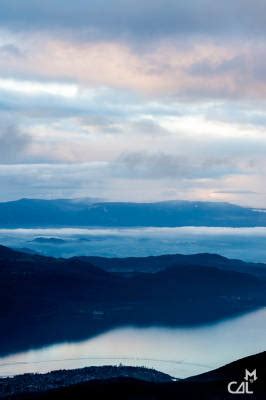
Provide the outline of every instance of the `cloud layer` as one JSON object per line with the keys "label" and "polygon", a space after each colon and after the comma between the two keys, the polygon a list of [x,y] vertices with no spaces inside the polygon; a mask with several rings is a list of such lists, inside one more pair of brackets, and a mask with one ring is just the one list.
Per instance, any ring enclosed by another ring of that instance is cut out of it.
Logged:
{"label": "cloud layer", "polygon": [[88,34],[115,35],[128,34],[142,38],[154,35],[159,38],[163,35],[176,34],[184,34],[188,35],[195,34],[215,34],[232,35],[232,33],[245,34],[254,34],[265,33],[265,14],[266,8],[264,0],[236,0],[232,1],[226,0],[218,4],[210,0],[191,0],[185,1],[165,0],[147,0],[140,2],[133,0],[111,0],[107,2],[103,0],[92,1],[78,0],[74,2],[62,0],[47,0],[43,2],[36,0],[28,0],[24,2],[17,0],[2,0],[0,21],[2,25],[12,29],[30,29],[39,31],[43,29],[48,30],[53,29],[57,31],[70,29],[78,32],[81,37],[84,32]]}
{"label": "cloud layer", "polygon": [[58,0],[36,1],[2,0],[0,18],[0,178],[1,200],[23,197],[71,197],[80,196],[122,200],[154,200],[176,198],[223,200],[263,207],[266,199],[265,184],[266,122],[265,99],[266,94],[265,1],[227,0],[219,3],[208,0],[179,1],[169,0],[146,0],[74,1]]}
{"label": "cloud layer", "polygon": [[0,50],[4,55],[0,58],[0,72],[6,79],[6,84],[2,78],[0,88],[11,87],[13,78],[13,89],[17,85],[30,81],[41,89],[39,81],[47,81],[47,88],[42,90],[49,93],[49,84],[51,90],[61,81],[61,85],[70,96],[75,90],[70,83],[75,84],[82,91],[83,87],[92,88],[98,88],[107,87],[119,90],[129,91],[155,97],[169,96],[185,100],[236,99],[264,99],[266,92],[266,81],[265,66],[266,52],[263,40],[257,38],[243,41],[240,37],[218,42],[212,38],[176,39],[160,40],[156,46],[145,43],[141,48],[125,42],[112,40],[83,41],[79,42],[63,39],[56,39],[52,36],[42,35],[33,39],[31,34],[25,34],[21,44],[16,47],[12,44],[4,44]]}

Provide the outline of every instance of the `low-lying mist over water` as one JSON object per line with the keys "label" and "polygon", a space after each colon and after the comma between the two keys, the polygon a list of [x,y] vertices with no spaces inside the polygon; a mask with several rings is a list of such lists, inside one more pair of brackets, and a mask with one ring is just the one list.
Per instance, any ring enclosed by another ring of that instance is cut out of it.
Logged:
{"label": "low-lying mist over water", "polygon": [[0,229],[0,243],[9,247],[26,249],[55,257],[69,257],[79,255],[89,255],[111,257],[120,257],[143,256],[180,253],[186,254],[199,253],[217,253],[230,258],[238,258],[246,261],[259,262],[266,262],[266,227],[242,228],[196,227],[156,228],[111,228],[87,229],[83,228],[25,229]]}

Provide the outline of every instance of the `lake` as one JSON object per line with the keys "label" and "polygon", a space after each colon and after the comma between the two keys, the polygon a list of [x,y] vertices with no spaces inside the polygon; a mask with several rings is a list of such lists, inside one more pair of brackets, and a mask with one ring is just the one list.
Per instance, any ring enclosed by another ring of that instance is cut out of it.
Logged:
{"label": "lake", "polygon": [[145,228],[81,229],[77,228],[47,229],[0,229],[0,243],[7,246],[18,248],[26,248],[47,255],[58,257],[69,257],[77,255],[89,255],[111,257],[143,256],[180,253],[187,254],[208,252],[221,254],[230,258],[237,258],[248,261],[261,262],[266,262],[266,227],[246,228],[187,227],[186,227],[177,228]]}
{"label": "lake", "polygon": [[120,364],[138,366],[144,366],[162,371],[176,377],[182,378],[208,371],[245,356],[266,350],[266,308],[237,317],[213,324],[199,327],[187,328],[180,328],[152,327],[148,328],[126,327],[112,330],[88,340],[76,343],[63,343],[0,358],[0,376],[14,375],[29,372],[46,372],[61,369],[71,369],[95,365]]}

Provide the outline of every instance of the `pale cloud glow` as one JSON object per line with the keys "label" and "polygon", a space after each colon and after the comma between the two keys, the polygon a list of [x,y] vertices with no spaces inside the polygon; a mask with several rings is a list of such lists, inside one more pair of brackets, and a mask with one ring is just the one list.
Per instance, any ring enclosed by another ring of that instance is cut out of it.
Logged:
{"label": "pale cloud glow", "polygon": [[44,83],[27,81],[23,81],[11,79],[0,79],[0,90],[2,90],[21,93],[25,95],[33,95],[43,94],[55,96],[60,96],[69,98],[76,97],[78,93],[78,89],[76,85],[71,85],[55,83]]}
{"label": "pale cloud glow", "polygon": [[175,117],[171,116],[169,117],[161,117],[158,119],[162,127],[168,130],[173,133],[180,132],[184,132],[191,133],[196,139],[199,135],[202,139],[207,138],[217,137],[237,139],[238,137],[241,141],[242,138],[247,139],[260,140],[260,139],[264,141],[265,137],[265,130],[261,130],[248,125],[244,123],[233,124],[225,121],[217,121],[208,119],[205,115],[196,115],[194,116],[187,115]]}

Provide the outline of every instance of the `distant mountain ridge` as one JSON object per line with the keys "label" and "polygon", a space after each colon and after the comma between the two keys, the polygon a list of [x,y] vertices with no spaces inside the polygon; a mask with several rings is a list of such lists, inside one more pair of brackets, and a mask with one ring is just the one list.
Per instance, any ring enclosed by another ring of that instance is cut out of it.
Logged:
{"label": "distant mountain ridge", "polygon": [[245,227],[266,226],[266,213],[262,210],[243,207],[227,203],[211,202],[179,201],[171,201],[148,203],[104,202],[99,202],[94,200],[78,199],[74,200],[68,199],[49,200],[27,199],[0,203],[0,228],[18,228],[22,227],[26,228],[43,227],[173,227],[190,226]]}

